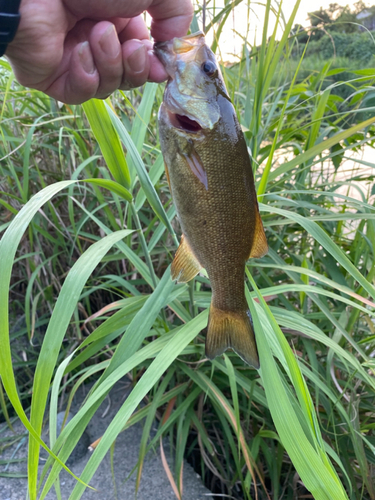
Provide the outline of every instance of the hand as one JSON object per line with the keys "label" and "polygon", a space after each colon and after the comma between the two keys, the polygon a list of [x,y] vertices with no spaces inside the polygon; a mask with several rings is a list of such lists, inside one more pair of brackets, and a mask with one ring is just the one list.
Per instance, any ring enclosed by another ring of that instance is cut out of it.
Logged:
{"label": "hand", "polygon": [[104,98],[118,88],[123,90],[139,86],[148,81],[160,82],[168,78],[164,68],[153,53],[149,33],[141,14],[147,9],[152,18],[151,34],[155,40],[162,41],[186,34],[193,16],[193,8],[190,0],[22,0],[20,9],[21,21],[15,38],[7,49],[6,54],[12,65],[17,80],[23,85],[41,90],[50,96],[66,103],[75,104],[81,103],[93,97]]}

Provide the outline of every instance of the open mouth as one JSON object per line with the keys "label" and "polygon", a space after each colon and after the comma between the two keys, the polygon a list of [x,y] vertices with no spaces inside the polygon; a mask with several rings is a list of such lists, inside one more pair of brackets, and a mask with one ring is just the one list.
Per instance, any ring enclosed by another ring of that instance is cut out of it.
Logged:
{"label": "open mouth", "polygon": [[197,132],[201,130],[202,128],[199,123],[195,121],[184,115],[177,114],[169,112],[168,111],[170,121],[173,126],[187,132]]}

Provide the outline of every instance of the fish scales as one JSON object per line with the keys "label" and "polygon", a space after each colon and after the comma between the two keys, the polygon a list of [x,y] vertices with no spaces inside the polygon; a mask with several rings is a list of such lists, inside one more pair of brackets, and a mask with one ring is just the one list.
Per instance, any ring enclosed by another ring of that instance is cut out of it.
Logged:
{"label": "fish scales", "polygon": [[[179,154],[180,144],[174,144],[174,148],[169,153],[167,162],[172,193],[183,232],[199,261],[207,271],[213,288],[215,305],[221,309],[244,308],[244,273],[245,263],[250,254],[254,229],[254,218],[255,192],[251,186],[253,182],[251,166],[248,154],[244,155],[245,142],[241,133],[235,141],[225,133],[227,113],[223,113],[223,123],[221,128],[209,132],[203,141],[194,147],[201,159],[206,171],[208,183],[208,190],[190,169],[184,157]],[[169,139],[161,139],[168,143]],[[222,107],[227,108],[226,104]]]}
{"label": "fish scales", "polygon": [[[207,271],[212,287],[212,299],[206,344],[206,354],[211,358],[232,347],[248,364],[258,367],[259,363],[245,295],[244,274],[246,261],[251,256],[261,256],[268,250],[259,213],[251,164],[246,145],[234,108],[228,97],[215,57],[205,44],[203,35],[199,34],[164,43],[156,44],[156,51],[171,77],[166,89],[164,100],[159,112],[160,141],[171,191],[184,237],[172,266],[172,273],[178,281],[189,281],[203,266]],[[213,70],[215,75],[206,76],[203,67]]]}

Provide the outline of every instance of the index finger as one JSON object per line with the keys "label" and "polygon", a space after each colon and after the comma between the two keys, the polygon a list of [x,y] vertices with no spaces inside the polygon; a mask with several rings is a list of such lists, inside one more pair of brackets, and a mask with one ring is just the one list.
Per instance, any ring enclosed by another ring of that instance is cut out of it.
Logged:
{"label": "index finger", "polygon": [[190,0],[154,0],[148,8],[147,10],[152,17],[151,30],[151,34],[155,41],[167,41],[174,37],[180,37],[186,35],[193,17],[194,9]]}

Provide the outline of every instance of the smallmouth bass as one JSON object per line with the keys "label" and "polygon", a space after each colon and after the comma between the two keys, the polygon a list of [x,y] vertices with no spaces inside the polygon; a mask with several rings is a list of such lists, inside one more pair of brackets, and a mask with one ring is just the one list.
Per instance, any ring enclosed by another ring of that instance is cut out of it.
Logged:
{"label": "smallmouth bass", "polygon": [[261,257],[267,253],[268,247],[259,211],[250,159],[244,137],[214,54],[205,43],[205,38],[201,32],[181,38],[175,38],[171,41],[154,43],[154,51],[164,66],[169,76],[158,118],[161,147],[165,162],[166,174],[181,226],[183,235],[172,265],[172,279],[181,282],[189,282],[204,266],[210,279],[212,290],[212,295],[206,340],[206,356],[212,359],[231,347],[248,365],[259,368],[259,360],[249,311],[245,296],[245,262],[252,257]]}

